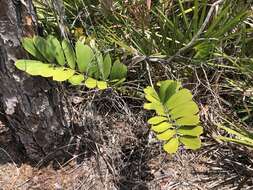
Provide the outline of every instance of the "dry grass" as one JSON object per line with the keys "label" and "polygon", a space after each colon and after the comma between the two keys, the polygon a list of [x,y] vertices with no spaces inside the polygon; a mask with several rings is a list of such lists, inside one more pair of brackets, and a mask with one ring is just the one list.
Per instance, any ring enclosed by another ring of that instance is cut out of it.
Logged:
{"label": "dry grass", "polygon": [[[86,190],[90,189],[125,190],[185,190],[222,189],[222,190],[242,188],[243,189],[249,189],[253,188],[252,176],[253,162],[252,152],[243,150],[239,146],[226,145],[222,145],[208,137],[203,137],[203,148],[196,152],[187,151],[182,149],[174,156],[170,156],[164,153],[159,143],[150,132],[144,121],[149,113],[140,110],[142,102],[138,105],[135,100],[134,107],[130,101],[118,94],[107,92],[102,93],[98,92],[87,93],[81,90],[76,91],[63,89],[64,94],[68,97],[66,100],[67,105],[71,105],[68,109],[73,111],[69,113],[70,123],[75,123],[73,131],[73,137],[65,151],[67,152],[69,147],[74,145],[74,151],[69,152],[73,155],[70,160],[63,162],[55,160],[45,165],[43,161],[36,166],[32,166],[24,160],[18,166],[19,155],[10,151],[16,151],[12,148],[1,144],[5,151],[1,151],[2,164],[0,167],[0,186],[3,190],[16,189],[43,189],[47,190],[54,189],[77,189]],[[202,120],[210,127],[211,120],[218,114],[208,109],[206,114],[202,113]],[[87,98],[93,101],[85,101]],[[7,145],[11,145],[10,140]]]}
{"label": "dry grass", "polygon": [[[186,65],[174,65],[177,71],[167,73],[167,78],[182,78],[186,87],[191,89],[198,104],[199,102],[201,119],[206,133],[202,136],[203,144],[202,149],[196,152],[188,151],[181,149],[176,155],[170,156],[163,152],[161,146],[147,126],[146,121],[150,113],[142,110],[143,99],[131,94],[132,91],[141,91],[142,87],[129,80],[124,89],[116,91],[108,89],[103,92],[94,90],[89,92],[81,88],[77,89],[61,86],[60,91],[64,100],[66,117],[72,130],[72,136],[67,146],[59,148],[64,150],[70,160],[62,159],[54,159],[49,164],[47,158],[43,158],[36,166],[30,166],[26,159],[21,159],[15,147],[15,142],[11,143],[11,135],[7,135],[9,130],[0,124],[0,145],[2,149],[0,159],[2,163],[0,167],[0,187],[5,190],[14,189],[75,189],[86,190],[90,189],[125,190],[192,190],[219,189],[223,190],[234,189],[252,189],[253,158],[252,151],[232,144],[220,144],[213,137],[220,132],[215,128],[215,124],[220,121],[226,114],[230,114],[222,96],[222,89],[220,85],[224,79],[224,74],[222,69],[207,70],[204,65],[194,68]],[[182,70],[193,70],[196,75],[187,80],[180,74]],[[144,69],[134,67],[134,71]],[[168,66],[167,70],[174,70]],[[144,80],[140,76],[139,81]],[[144,77],[149,75],[145,72]]]}

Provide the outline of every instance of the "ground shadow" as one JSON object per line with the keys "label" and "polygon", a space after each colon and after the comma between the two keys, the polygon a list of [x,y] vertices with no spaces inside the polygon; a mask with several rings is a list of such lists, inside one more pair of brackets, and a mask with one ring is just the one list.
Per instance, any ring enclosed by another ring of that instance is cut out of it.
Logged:
{"label": "ground shadow", "polygon": [[6,164],[9,163],[14,163],[15,165],[19,165],[25,161],[26,159],[23,147],[17,143],[15,141],[10,132],[11,131],[5,131],[0,134],[0,165]]}
{"label": "ground shadow", "polygon": [[145,132],[136,130],[135,126],[133,126],[133,132],[137,141],[125,141],[125,144],[121,145],[121,159],[117,168],[119,172],[119,179],[117,185],[119,190],[146,190],[150,189],[148,182],[149,183],[155,178],[151,171],[151,169],[149,165],[149,161],[156,156],[155,151],[148,146],[148,133],[145,134]]}
{"label": "ground shadow", "polygon": [[123,162],[124,165],[119,167],[119,173],[120,175],[118,183],[119,190],[148,190],[149,188],[147,183],[155,178],[151,172],[151,168],[147,165],[149,164],[147,163],[150,158],[149,152],[143,146],[139,145],[133,146],[135,147],[130,147],[129,145],[125,145],[123,146],[122,147],[122,153],[123,153],[121,158]]}

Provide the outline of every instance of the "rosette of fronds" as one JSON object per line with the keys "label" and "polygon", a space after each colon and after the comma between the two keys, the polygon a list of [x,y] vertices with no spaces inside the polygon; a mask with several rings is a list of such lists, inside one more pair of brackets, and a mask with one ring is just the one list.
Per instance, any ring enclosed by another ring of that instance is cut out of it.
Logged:
{"label": "rosette of fronds", "polygon": [[55,37],[50,35],[46,39],[38,36],[31,38],[24,38],[22,42],[24,49],[32,55],[37,60],[18,60],[15,64],[17,68],[33,76],[52,77],[53,80],[62,82],[63,81],[67,81],[73,85],[84,85],[89,88],[107,89],[109,83],[119,83],[124,81],[127,74],[127,67],[117,59],[113,64],[109,54],[103,56],[101,52],[97,48],[93,40],[89,45],[79,41],[75,44],[75,50],[67,40],[60,41]]}
{"label": "rosette of fronds", "polygon": [[195,150],[201,147],[201,143],[200,136],[203,132],[203,128],[200,126],[199,113],[199,109],[197,105],[193,100],[193,97],[191,93],[188,89],[183,88],[179,82],[171,80],[168,80],[159,82],[157,86],[159,87],[158,91],[149,85],[144,91],[146,100],[150,101],[144,104],[144,108],[148,110],[154,110],[156,113],[156,115],[148,120],[148,122],[151,126],[151,130],[156,134],[157,139],[164,141],[163,147],[166,152],[171,153],[175,153],[178,149],[180,145],[184,145],[185,149],[191,149]]}

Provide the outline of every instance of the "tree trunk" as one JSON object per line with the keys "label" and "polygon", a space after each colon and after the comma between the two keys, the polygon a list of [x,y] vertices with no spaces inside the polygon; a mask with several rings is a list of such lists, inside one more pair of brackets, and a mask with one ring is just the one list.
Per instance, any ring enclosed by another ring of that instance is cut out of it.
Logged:
{"label": "tree trunk", "polygon": [[14,65],[16,59],[24,58],[26,54],[23,51],[20,45],[21,38],[25,36],[33,36],[36,32],[36,19],[31,15],[35,15],[34,12],[31,0],[0,0],[0,85],[0,118],[9,129],[17,144],[26,156],[32,160],[37,162],[49,155],[55,155],[59,147],[67,142],[69,137],[64,118],[59,94],[56,87],[45,79],[36,77],[30,77],[16,69]]}

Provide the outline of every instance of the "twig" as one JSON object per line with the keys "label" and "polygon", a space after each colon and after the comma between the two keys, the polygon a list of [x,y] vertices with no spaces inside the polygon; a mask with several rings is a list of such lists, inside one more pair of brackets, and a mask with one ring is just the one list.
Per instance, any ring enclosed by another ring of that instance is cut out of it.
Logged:
{"label": "twig", "polygon": [[154,88],[154,86],[152,80],[150,69],[150,67],[147,61],[145,61],[146,65],[146,67],[148,74],[149,80],[152,87]]}
{"label": "twig", "polygon": [[196,34],[188,44],[182,48],[178,50],[176,54],[172,56],[168,59],[165,61],[168,63],[170,63],[174,58],[178,56],[183,52],[192,46],[203,32],[209,22],[214,10],[215,10],[215,7],[223,2],[225,0],[219,0],[217,1],[211,5],[211,7],[207,15],[207,16],[202,25]]}

